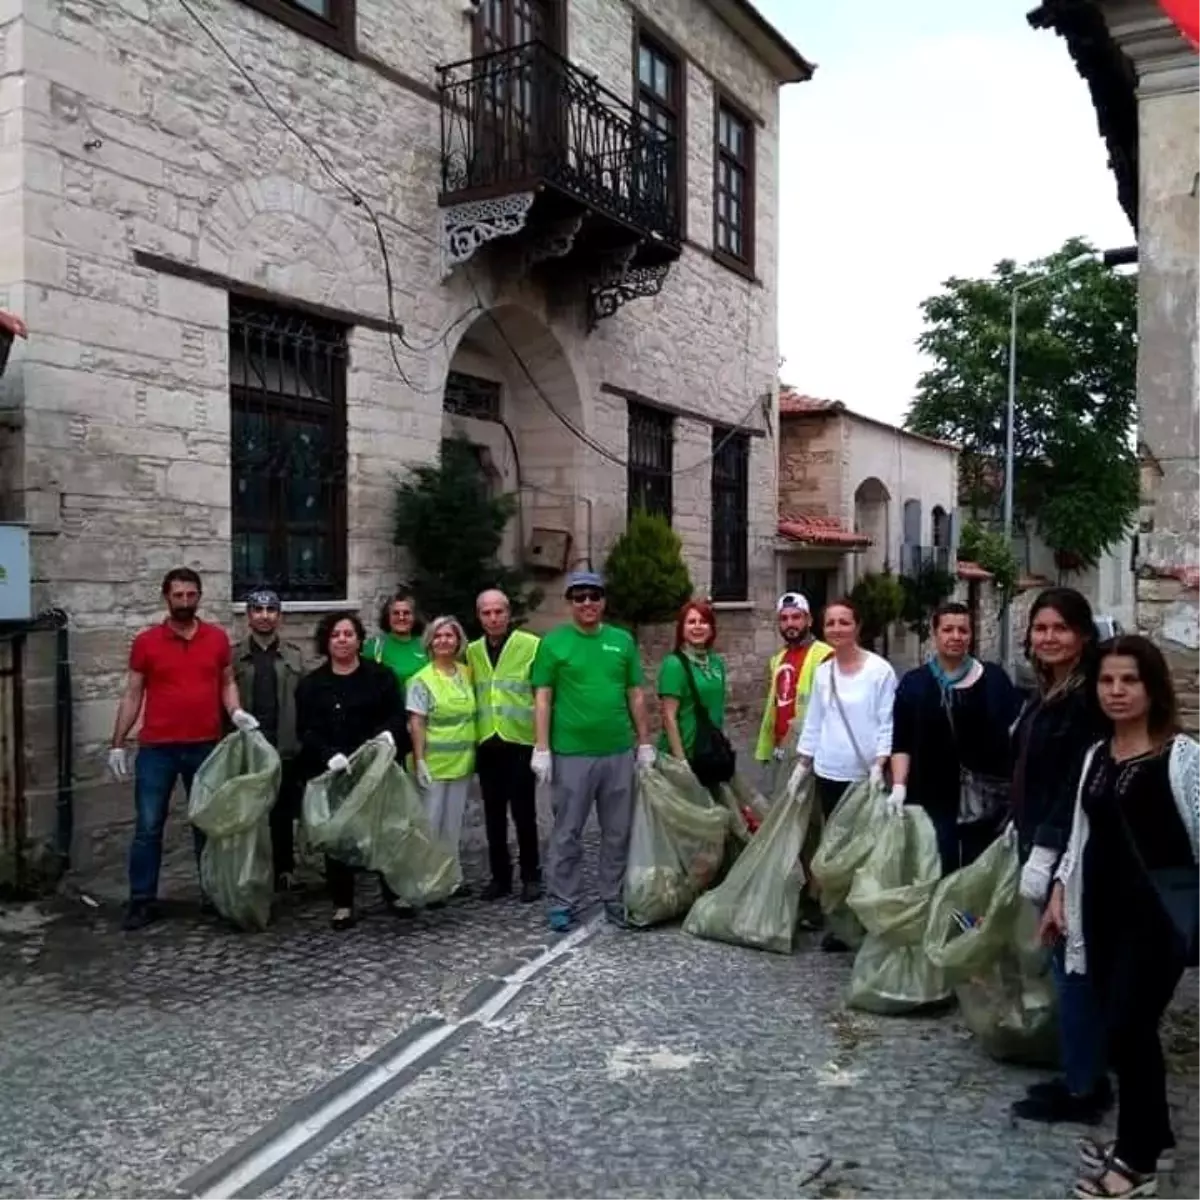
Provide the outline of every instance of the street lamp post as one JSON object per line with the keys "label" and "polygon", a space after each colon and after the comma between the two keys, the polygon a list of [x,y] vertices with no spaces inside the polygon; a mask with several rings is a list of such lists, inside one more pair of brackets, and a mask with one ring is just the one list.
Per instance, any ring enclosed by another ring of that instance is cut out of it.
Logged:
{"label": "street lamp post", "polygon": [[[1014,285],[1011,296],[1006,412],[1003,511],[1003,526],[1005,541],[1011,548],[1013,533],[1013,482],[1014,478],[1017,341],[1019,296],[1023,290],[1092,262],[1100,262],[1107,266],[1123,265],[1137,262],[1137,247],[1128,247],[1116,250],[1086,252],[1076,256],[1055,270]],[[1005,592],[1001,612],[1001,662],[1011,678],[1014,667],[1011,631],[1011,593]]]}

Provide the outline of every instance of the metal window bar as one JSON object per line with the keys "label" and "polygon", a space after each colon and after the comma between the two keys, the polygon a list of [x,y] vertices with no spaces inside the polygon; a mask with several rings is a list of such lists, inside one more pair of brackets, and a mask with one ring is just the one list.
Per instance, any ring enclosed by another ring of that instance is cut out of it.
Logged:
{"label": "metal window bar", "polygon": [[443,399],[443,409],[448,414],[492,422],[501,422],[501,385],[492,380],[460,372],[450,371],[447,376]]}
{"label": "metal window bar", "polygon": [[336,599],[346,595],[346,327],[292,311],[230,297],[230,381],[232,444],[232,572],[235,597],[256,586],[270,586],[286,600]]}
{"label": "metal window bar", "polygon": [[711,478],[712,508],[711,537],[713,599],[730,601],[745,600],[748,595],[748,511],[749,437],[743,433],[730,436],[730,430],[714,427],[712,432],[713,458]]}
{"label": "metal window bar", "polygon": [[674,419],[670,414],[650,407],[631,402],[628,406],[628,433],[627,480],[628,516],[638,509],[658,514],[671,521],[673,514]]}

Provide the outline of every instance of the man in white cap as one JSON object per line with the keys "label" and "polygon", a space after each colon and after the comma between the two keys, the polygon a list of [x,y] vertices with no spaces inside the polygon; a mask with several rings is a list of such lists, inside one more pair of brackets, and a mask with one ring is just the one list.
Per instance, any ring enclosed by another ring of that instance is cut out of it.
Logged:
{"label": "man in white cap", "polygon": [[809,603],[802,593],[790,591],[781,595],[777,603],[778,627],[785,646],[769,660],[768,691],[755,752],[756,760],[772,767],[771,792],[777,782],[775,764],[782,763],[796,744],[798,732],[802,726],[816,667],[832,653],[832,648],[814,637]]}
{"label": "man in white cap", "polygon": [[566,590],[573,619],[546,634],[540,642],[530,677],[535,691],[535,744],[530,765],[539,782],[551,782],[554,818],[547,863],[548,919],[552,929],[562,932],[574,924],[581,902],[582,835],[594,801],[601,833],[598,881],[606,916],[614,924],[625,925],[622,895],[632,820],[635,764],[653,764],[657,755],[650,738],[642,688],[643,676],[637,644],[627,631],[602,622],[605,601],[603,577],[589,570],[569,575]]}

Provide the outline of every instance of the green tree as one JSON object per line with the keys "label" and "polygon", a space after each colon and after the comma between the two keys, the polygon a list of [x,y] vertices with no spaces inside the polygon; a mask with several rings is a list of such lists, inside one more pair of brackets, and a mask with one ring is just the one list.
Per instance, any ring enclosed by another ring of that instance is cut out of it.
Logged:
{"label": "green tree", "polygon": [[454,614],[474,637],[479,633],[475,604],[478,593],[488,587],[501,588],[509,597],[517,621],[540,602],[541,592],[530,588],[526,572],[504,566],[498,558],[505,530],[517,507],[513,495],[493,495],[480,466],[477,450],[468,439],[457,437],[443,442],[440,463],[416,466],[399,486],[395,497],[394,542],[406,551],[411,563],[409,583],[421,611],[428,616]]}
{"label": "green tree", "polygon": [[1004,259],[988,279],[951,279],[921,306],[926,326],[917,343],[933,364],[922,376],[905,424],[912,430],[952,441],[962,447],[960,500],[976,518],[995,515],[1002,496],[1011,302],[1014,287],[1020,284],[1014,434],[1014,515],[1024,527],[1033,522],[1065,570],[1092,564],[1131,529],[1138,504],[1138,471],[1134,447],[1136,348],[1136,282],[1095,261],[1062,270],[1074,258],[1091,249],[1085,241],[1072,238],[1056,253],[1023,267]]}
{"label": "green tree", "polygon": [[873,649],[888,627],[902,616],[905,603],[905,591],[900,581],[889,572],[867,573],[855,585],[849,596],[861,617],[860,639],[864,646]]}
{"label": "green tree", "polygon": [[604,571],[608,613],[615,619],[629,625],[636,637],[638,626],[673,620],[679,609],[693,595],[693,585],[683,558],[681,540],[665,517],[636,509],[628,521],[626,530],[613,545],[606,559]]}
{"label": "green tree", "polygon": [[900,616],[910,630],[923,642],[928,639],[931,629],[931,617],[934,610],[952,594],[955,586],[955,578],[947,572],[930,563],[922,563],[914,575],[903,575],[900,580],[904,595],[902,610]]}
{"label": "green tree", "polygon": [[992,575],[995,586],[1007,594],[1014,591],[1020,574],[1019,565],[1010,543],[1000,532],[987,529],[977,521],[969,520],[963,524],[959,539],[958,554],[959,558],[977,563]]}

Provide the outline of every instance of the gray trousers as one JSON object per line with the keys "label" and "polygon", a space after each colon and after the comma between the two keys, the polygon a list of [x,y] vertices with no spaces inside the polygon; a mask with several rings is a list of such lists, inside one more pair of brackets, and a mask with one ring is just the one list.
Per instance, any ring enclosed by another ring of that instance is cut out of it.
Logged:
{"label": "gray trousers", "polygon": [[435,781],[423,791],[422,797],[433,836],[440,840],[458,857],[470,782],[469,776],[459,779],[444,781]]}
{"label": "gray trousers", "polygon": [[632,752],[606,756],[554,755],[551,789],[554,821],[548,848],[547,888],[550,906],[577,910],[581,902],[582,836],[594,801],[601,835],[598,874],[600,898],[607,904],[621,901],[633,814],[634,756]]}

